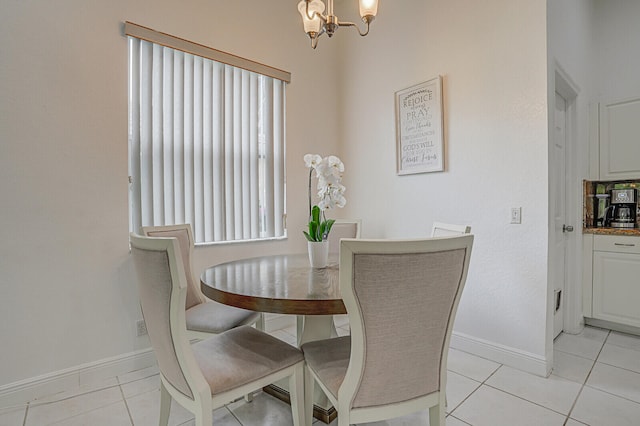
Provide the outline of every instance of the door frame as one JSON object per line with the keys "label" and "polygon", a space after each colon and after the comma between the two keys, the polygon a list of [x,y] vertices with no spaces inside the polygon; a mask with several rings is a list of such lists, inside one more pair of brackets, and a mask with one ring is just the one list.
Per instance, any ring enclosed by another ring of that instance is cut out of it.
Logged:
{"label": "door frame", "polygon": [[[549,150],[550,154],[549,171],[550,190],[549,195],[549,227],[550,231],[549,248],[549,265],[550,289],[553,293],[553,331],[552,338],[554,339],[564,330],[565,316],[567,309],[566,297],[568,293],[569,245],[573,233],[564,231],[565,226],[574,224],[570,210],[570,196],[572,189],[568,177],[570,177],[569,165],[571,161],[571,143],[573,126],[569,108],[570,102],[559,91],[555,89],[552,131],[553,137],[549,142]],[[561,158],[555,155],[560,153],[556,148],[560,143],[559,136],[563,138],[562,143]],[[562,117],[562,135],[558,134],[559,117]],[[561,325],[560,329],[556,331],[557,325]],[[554,200],[560,200],[557,204]],[[561,271],[562,275],[557,274]]]}
{"label": "door frame", "polygon": [[[578,124],[578,113],[577,102],[580,91],[579,87],[558,62],[554,61],[552,93],[554,97],[556,92],[566,100],[566,124],[565,179],[566,190],[565,199],[565,214],[569,219],[567,224],[574,227],[573,235],[566,244],[565,263],[565,284],[563,301],[564,305],[564,312],[563,319],[565,331],[571,334],[576,334],[582,331],[584,324],[584,319],[582,315],[582,295],[580,257],[582,242],[581,234],[582,224],[581,216],[582,210],[582,184],[578,176]],[[553,309],[554,301],[552,284],[550,281],[548,288],[550,293],[548,306],[550,310],[551,330],[550,336],[553,340]],[[551,114],[551,126],[555,123]],[[551,186],[557,182],[549,182]],[[554,259],[549,259],[550,263]]]}

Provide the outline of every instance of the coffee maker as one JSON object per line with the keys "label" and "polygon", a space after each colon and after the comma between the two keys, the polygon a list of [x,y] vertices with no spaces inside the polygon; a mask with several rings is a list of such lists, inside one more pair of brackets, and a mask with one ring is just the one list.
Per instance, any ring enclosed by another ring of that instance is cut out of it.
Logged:
{"label": "coffee maker", "polygon": [[605,226],[616,228],[635,228],[636,224],[636,214],[637,204],[636,189],[611,189],[610,205],[607,209],[605,220]]}

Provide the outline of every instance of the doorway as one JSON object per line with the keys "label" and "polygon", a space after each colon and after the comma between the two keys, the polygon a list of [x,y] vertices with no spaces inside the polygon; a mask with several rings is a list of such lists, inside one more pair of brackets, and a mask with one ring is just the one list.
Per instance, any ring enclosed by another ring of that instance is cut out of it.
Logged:
{"label": "doorway", "polygon": [[567,100],[556,91],[555,96],[554,125],[551,158],[552,181],[551,190],[552,225],[554,230],[551,234],[551,241],[552,261],[550,266],[553,289],[553,337],[554,339],[564,330],[564,300],[567,277],[567,234],[573,230],[572,226],[567,224],[567,187],[566,183],[567,141]]}
{"label": "doorway", "polygon": [[581,228],[578,211],[578,199],[581,193],[580,186],[576,176],[576,136],[577,118],[576,105],[578,89],[567,74],[556,63],[555,80],[555,88],[553,102],[553,119],[549,147],[549,273],[551,300],[552,340],[564,330],[575,332],[576,315],[580,312],[579,280],[576,273],[577,259],[576,239]]}

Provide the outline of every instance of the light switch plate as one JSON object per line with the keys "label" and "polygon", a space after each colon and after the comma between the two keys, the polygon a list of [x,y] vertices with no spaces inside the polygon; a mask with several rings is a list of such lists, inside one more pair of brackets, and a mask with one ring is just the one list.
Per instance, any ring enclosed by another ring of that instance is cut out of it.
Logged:
{"label": "light switch plate", "polygon": [[511,209],[511,219],[510,223],[513,224],[521,224],[521,214],[522,208],[520,207],[514,207],[512,208]]}

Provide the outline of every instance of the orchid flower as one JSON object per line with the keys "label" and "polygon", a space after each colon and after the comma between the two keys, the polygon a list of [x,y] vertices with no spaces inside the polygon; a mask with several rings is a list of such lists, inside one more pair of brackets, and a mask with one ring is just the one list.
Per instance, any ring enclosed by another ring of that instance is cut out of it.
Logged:
{"label": "orchid flower", "polygon": [[[325,218],[325,211],[336,207],[341,208],[345,206],[346,202],[344,195],[346,189],[341,183],[342,175],[344,171],[344,165],[338,157],[332,155],[324,158],[316,154],[305,154],[304,159],[305,165],[310,169],[309,174],[309,232],[303,232],[309,241],[322,241],[326,239],[335,220]],[[317,205],[312,205],[311,182],[314,170],[317,181],[317,195],[319,199]],[[322,214],[322,221],[319,215]]]}
{"label": "orchid flower", "polygon": [[315,169],[322,160],[322,157],[316,154],[317,155],[311,154],[306,154],[304,157],[305,166],[308,168],[312,168]]}

